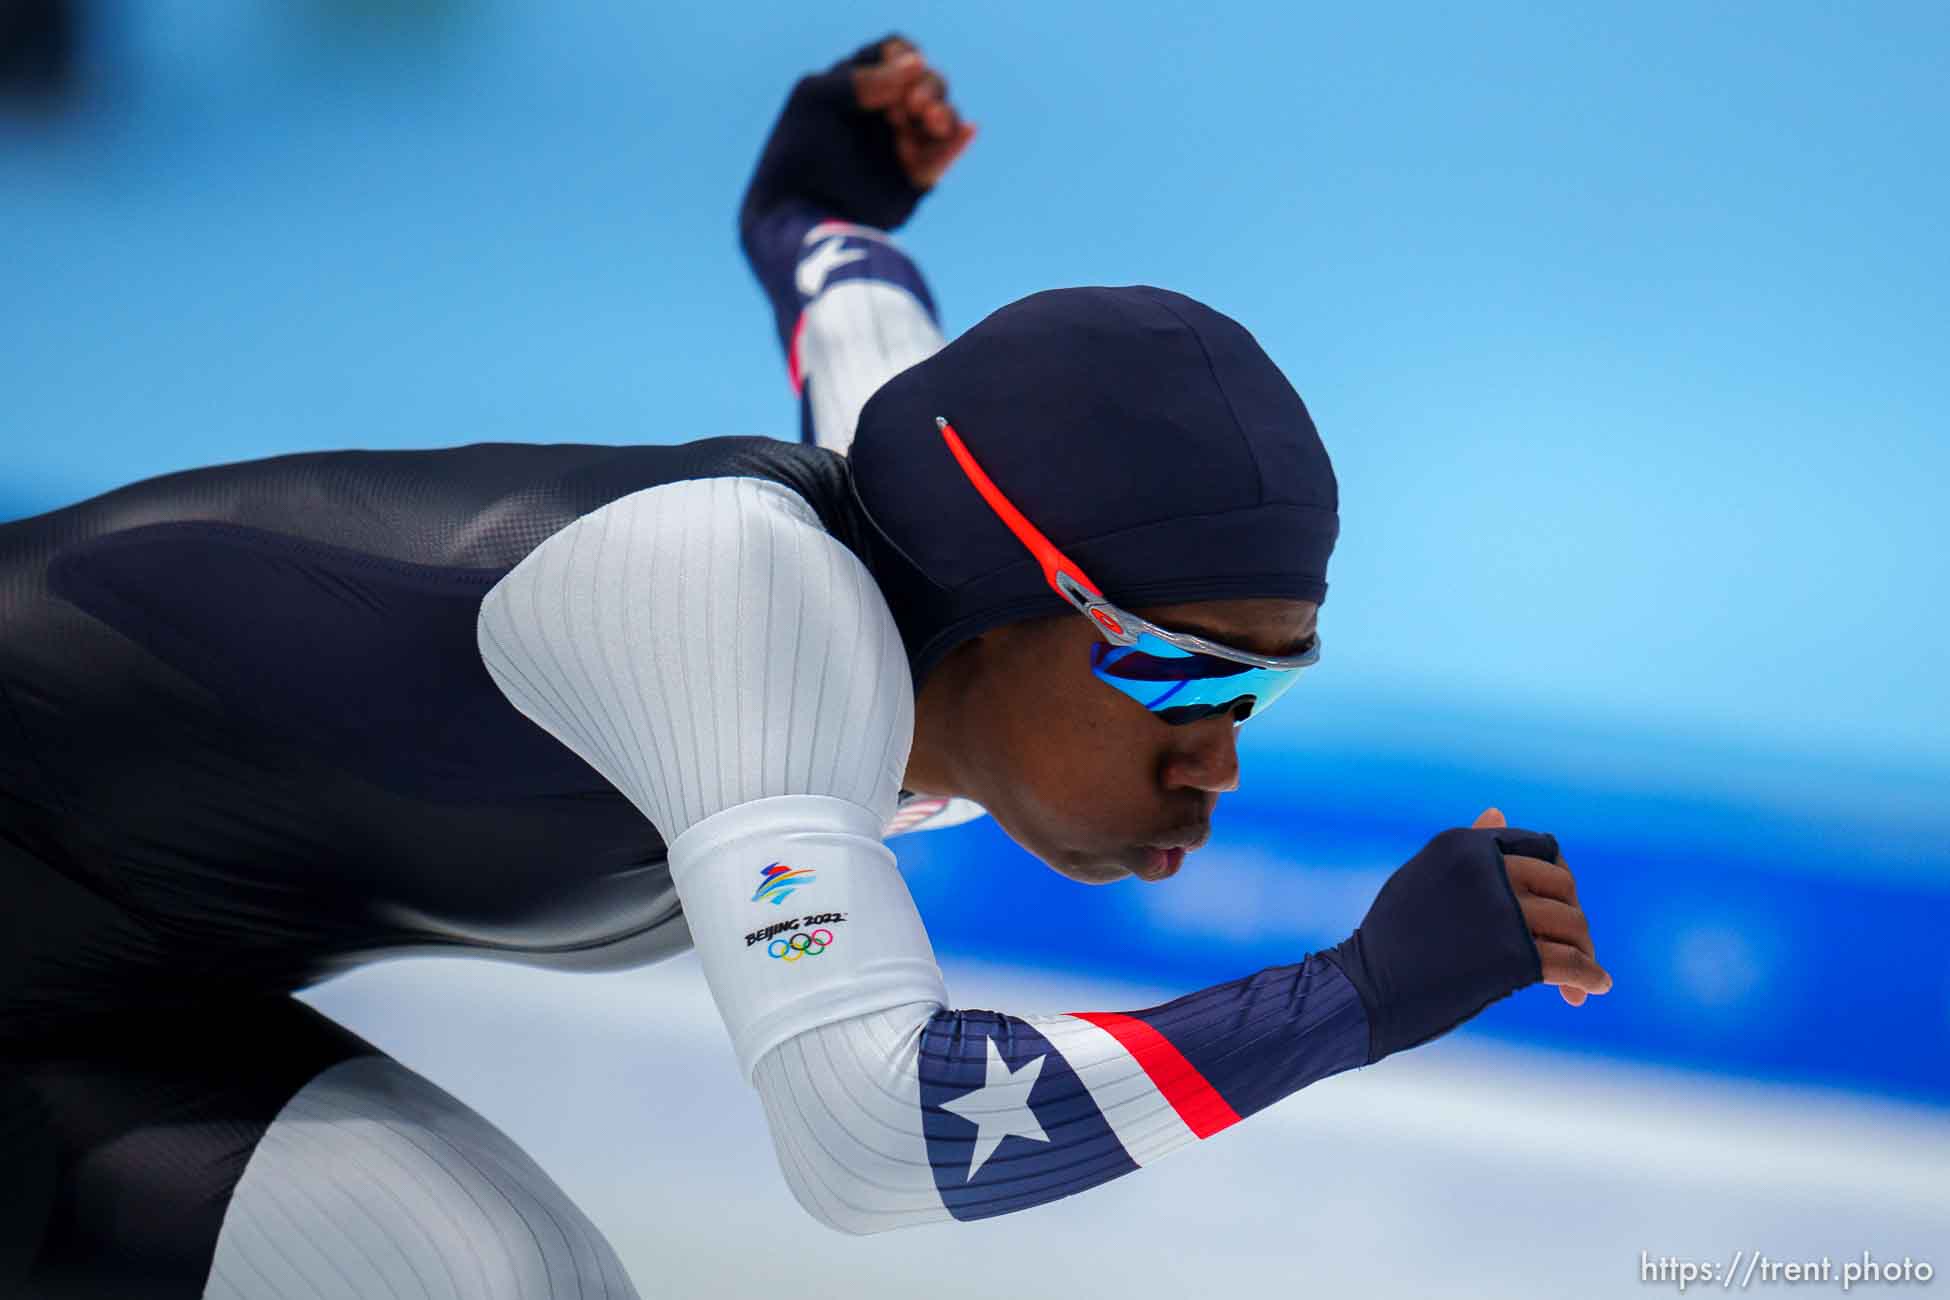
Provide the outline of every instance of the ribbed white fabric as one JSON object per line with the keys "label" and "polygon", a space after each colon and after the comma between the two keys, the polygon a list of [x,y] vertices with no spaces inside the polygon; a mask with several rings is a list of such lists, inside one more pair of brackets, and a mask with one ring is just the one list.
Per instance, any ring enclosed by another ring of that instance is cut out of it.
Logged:
{"label": "ribbed white fabric", "polygon": [[754,1077],[786,1181],[803,1208],[820,1221],[843,1232],[865,1234],[949,1218],[936,1189],[920,1121],[918,1046],[922,1028],[939,1007],[923,1001],[823,1026],[782,1045],[761,1059]]}
{"label": "ribbed white fabric", "polygon": [[205,1300],[366,1300],[386,1296],[422,1300],[633,1300],[638,1296],[607,1240],[549,1177],[503,1133],[439,1088],[387,1057],[365,1056],[343,1062],[317,1075],[284,1106],[258,1142],[227,1207],[204,1292]]}
{"label": "ribbed white fabric", "polygon": [[812,424],[817,444],[842,453],[849,449],[862,407],[887,379],[938,351],[946,341],[918,297],[904,287],[873,279],[847,279],[830,283],[804,308],[797,345],[802,378],[810,384]]}
{"label": "ribbed white fabric", "polygon": [[545,541],[490,590],[479,611],[478,644],[490,674],[517,708],[591,764],[649,818],[668,844],[711,814],[758,799],[783,795],[824,795],[867,807],[883,826],[893,815],[913,736],[913,693],[904,648],[884,599],[862,562],[824,530],[810,504],[780,484],[749,478],[712,478],[666,484],[631,494],[581,518]]}
{"label": "ribbed white fabric", "polygon": [[[832,1020],[945,994],[927,935],[881,835],[894,812],[913,732],[913,692],[904,648],[885,600],[860,560],[827,533],[803,498],[768,480],[724,478],[666,484],[614,501],[553,535],[491,589],[480,610],[477,639],[490,672],[515,706],[599,770],[659,828],[668,846],[672,878],[716,1002],[747,1076],[760,1056],[791,1035]],[[746,936],[786,921],[828,913],[837,918],[802,927],[834,936],[813,959],[781,961]],[[783,860],[805,873],[792,911],[779,891],[757,892],[766,868]]]}

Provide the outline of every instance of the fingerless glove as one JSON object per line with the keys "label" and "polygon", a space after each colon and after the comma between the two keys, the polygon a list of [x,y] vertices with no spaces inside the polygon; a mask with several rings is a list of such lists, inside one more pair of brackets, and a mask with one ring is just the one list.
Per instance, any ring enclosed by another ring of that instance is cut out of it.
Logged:
{"label": "fingerless glove", "polygon": [[883,114],[857,105],[852,70],[880,62],[882,46],[891,36],[865,46],[823,73],[807,76],[795,84],[765,146],[741,207],[741,226],[747,229],[766,212],[785,201],[800,200],[835,218],[884,230],[895,230],[909,218],[925,191],[911,183],[897,157],[893,129]]}
{"label": "fingerless glove", "polygon": [[1541,960],[1504,867],[1504,853],[1556,860],[1559,846],[1551,835],[1510,828],[1455,828],[1441,833],[1391,876],[1350,938],[1321,954],[1341,967],[1366,1009],[1370,1039],[1369,1063],[1440,1036],[1493,1002],[1542,979]]}

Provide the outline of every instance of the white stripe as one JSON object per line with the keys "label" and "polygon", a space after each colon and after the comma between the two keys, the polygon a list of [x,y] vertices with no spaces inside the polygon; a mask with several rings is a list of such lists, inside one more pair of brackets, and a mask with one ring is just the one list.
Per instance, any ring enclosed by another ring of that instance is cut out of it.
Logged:
{"label": "white stripe", "polygon": [[1141,1167],[1196,1139],[1194,1134],[1126,1048],[1111,1033],[1088,1021],[1065,1015],[1024,1018],[1060,1052],[1089,1093],[1127,1153]]}
{"label": "white stripe", "polygon": [[814,432],[818,445],[843,453],[850,447],[861,409],[876,390],[890,378],[936,352],[945,343],[940,330],[916,295],[900,286],[872,279],[849,279],[832,283],[806,307],[798,334],[801,379],[811,383]]}

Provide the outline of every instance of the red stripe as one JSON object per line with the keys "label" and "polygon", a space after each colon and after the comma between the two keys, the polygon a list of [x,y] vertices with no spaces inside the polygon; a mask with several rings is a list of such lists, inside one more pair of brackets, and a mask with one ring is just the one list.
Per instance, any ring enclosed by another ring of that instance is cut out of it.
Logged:
{"label": "red stripe", "polygon": [[1093,1024],[1111,1034],[1132,1056],[1177,1113],[1199,1140],[1206,1138],[1238,1122],[1241,1117],[1195,1067],[1166,1037],[1145,1021],[1121,1013],[1072,1012],[1073,1017]]}
{"label": "red stripe", "polygon": [[803,380],[800,357],[801,338],[805,327],[805,315],[803,310],[793,327],[788,354],[789,379],[796,394],[803,389]]}

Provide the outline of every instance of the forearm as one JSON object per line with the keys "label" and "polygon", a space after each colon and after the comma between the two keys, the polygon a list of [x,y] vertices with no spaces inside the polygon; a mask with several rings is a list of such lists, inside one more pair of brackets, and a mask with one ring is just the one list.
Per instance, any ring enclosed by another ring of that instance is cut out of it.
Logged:
{"label": "forearm", "polygon": [[794,391],[801,395],[804,438],[844,453],[850,443],[859,410],[884,380],[938,350],[943,341],[933,299],[921,271],[887,234],[905,221],[922,194],[899,169],[886,122],[853,101],[850,70],[873,46],[825,72],[796,84],[768,140],[739,209],[740,244],[770,304]]}
{"label": "forearm", "polygon": [[1368,1024],[1356,992],[1333,963],[1314,956],[1141,1011],[1022,1017],[917,1003],[821,1026],[788,1040],[762,1057],[752,1077],[766,1108],[785,1177],[804,1208],[830,1226],[853,1234],[947,1219],[975,1220],[1025,1209],[1101,1185],[1209,1136],[1318,1080],[1368,1060]]}
{"label": "forearm", "polygon": [[930,292],[917,266],[884,232],[855,224],[815,218],[810,209],[794,203],[763,217],[747,247],[758,249],[751,262],[771,299],[793,389],[801,398],[803,440],[844,453],[850,445],[861,408],[887,379],[936,352],[944,343]]}
{"label": "forearm", "polygon": [[[1552,837],[1514,829],[1445,830],[1393,875],[1356,933],[1332,949],[1143,1011],[1032,1017],[946,1010],[940,1001],[857,1014],[784,1036],[759,1053],[751,1076],[765,1098],[784,1172],[805,1209],[838,1229],[861,1234],[946,1217],[975,1219],[1027,1208],[1101,1184],[1223,1129],[1320,1079],[1430,1040],[1539,977],[1537,952],[1505,874],[1503,852],[1557,854]],[[859,906],[881,910],[869,890]]]}

